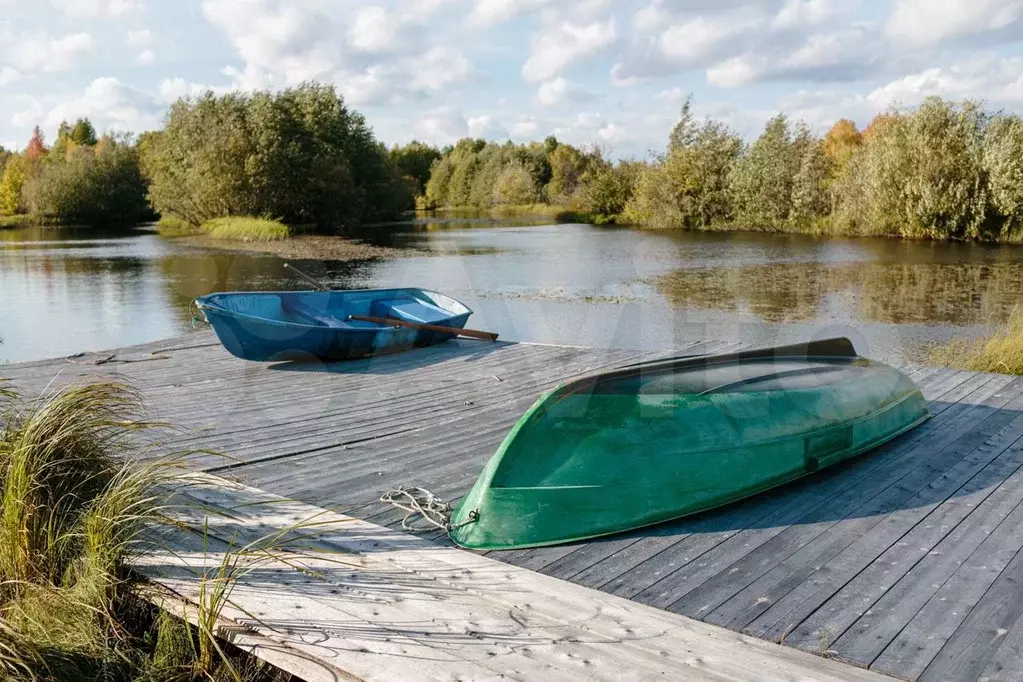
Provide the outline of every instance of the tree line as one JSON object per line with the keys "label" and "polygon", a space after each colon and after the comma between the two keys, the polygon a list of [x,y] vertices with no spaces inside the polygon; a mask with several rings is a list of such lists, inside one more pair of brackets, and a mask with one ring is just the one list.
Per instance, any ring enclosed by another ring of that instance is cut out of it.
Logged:
{"label": "tree line", "polygon": [[747,141],[719,120],[696,118],[687,100],[662,152],[647,161],[611,160],[598,148],[578,148],[553,138],[522,144],[466,138],[442,149],[417,141],[388,149],[377,140],[362,115],[348,108],[332,86],[312,83],[277,92],[236,93],[182,98],[170,107],[163,129],[138,136],[97,134],[88,119],[62,124],[51,148],[37,127],[25,150],[13,154],[0,149],[0,214],[29,213],[47,222],[131,223],[157,213],[197,225],[218,217],[250,215],[334,231],[363,222],[390,219],[409,209],[539,207],[597,223],[618,222],[658,228],[758,230],[945,239],[1023,240],[1023,117],[986,110],[977,102],[929,98],[916,108],[882,113],[861,131],[851,120],[840,120],[823,136],[781,114],[768,121],[758,139]]}
{"label": "tree line", "polygon": [[425,208],[460,207],[492,208],[510,204],[539,203],[562,207],[595,222],[619,222],[657,228],[730,229],[947,239],[1023,240],[1023,118],[1014,114],[987,111],[975,101],[952,102],[933,96],[914,109],[881,113],[862,132],[851,120],[840,120],[823,136],[815,135],[807,125],[781,114],[769,120],[759,138],[748,142],[719,120],[695,118],[689,100],[683,105],[680,118],[668,136],[667,150],[648,161],[608,161],[599,149],[581,150],[548,137],[544,143],[502,144],[467,138],[446,149],[434,163],[418,205]]}
{"label": "tree line", "polygon": [[416,167],[403,174],[388,148],[378,142],[362,115],[348,108],[332,86],[311,83],[278,92],[233,93],[220,96],[210,93],[178,100],[171,106],[162,129],[137,136],[107,134],[99,138],[88,119],[62,124],[51,148],[37,126],[25,149],[17,153],[0,152],[0,215],[29,214],[44,223],[131,224],[156,214],[198,225],[212,219],[231,216],[259,216],[333,232],[361,222],[393,218],[414,205]]}

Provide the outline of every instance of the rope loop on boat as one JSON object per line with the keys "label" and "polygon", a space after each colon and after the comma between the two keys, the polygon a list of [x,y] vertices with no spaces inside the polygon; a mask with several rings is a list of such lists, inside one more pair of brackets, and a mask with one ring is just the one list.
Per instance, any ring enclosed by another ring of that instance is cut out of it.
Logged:
{"label": "rope loop on boat", "polygon": [[480,514],[475,510],[469,513],[468,520],[454,526],[451,522],[453,511],[449,504],[433,493],[423,488],[401,486],[396,490],[390,491],[381,496],[380,500],[406,512],[406,516],[402,520],[402,528],[409,532],[417,533],[428,532],[437,529],[448,533],[477,521]]}
{"label": "rope loop on boat", "polygon": [[193,298],[189,303],[188,310],[191,315],[191,325],[194,330],[199,322],[206,322],[205,318],[196,304],[197,298]]}

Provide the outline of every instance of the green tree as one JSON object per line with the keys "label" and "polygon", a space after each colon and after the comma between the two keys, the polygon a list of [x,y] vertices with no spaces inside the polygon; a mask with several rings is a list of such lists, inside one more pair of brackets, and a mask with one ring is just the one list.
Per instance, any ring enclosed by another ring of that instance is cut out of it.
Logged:
{"label": "green tree", "polygon": [[570,205],[587,169],[587,157],[573,146],[566,144],[558,144],[550,154],[549,161],[551,168],[551,178],[547,186],[547,196],[550,203]]}
{"label": "green tree", "polygon": [[211,92],[197,98],[179,100],[170,108],[165,129],[140,145],[144,155],[142,165],[150,182],[149,197],[154,209],[198,224],[212,218],[231,215],[269,215],[290,224],[312,224],[336,230],[365,221],[395,216],[410,205],[410,192],[385,148],[377,142],[362,115],[349,109],[333,87],[312,82],[283,91],[216,96]]}
{"label": "green tree", "polygon": [[133,224],[149,214],[149,208],[145,200],[146,190],[139,166],[136,150],[127,141],[104,138],[93,146],[75,144],[69,147],[65,158],[43,163],[36,174],[26,180],[23,189],[26,204],[31,213],[49,221],[61,223],[102,224]]}
{"label": "green tree", "polygon": [[856,155],[838,186],[840,222],[844,229],[866,233],[935,238],[978,238],[984,235],[994,216],[989,214],[989,191],[984,165],[985,133],[988,117],[975,102],[952,103],[933,96],[924,101],[915,111],[904,114],[887,114],[877,117],[864,134],[864,147]]}
{"label": "green tree", "polygon": [[829,187],[832,175],[832,162],[825,150],[825,145],[815,140],[806,145],[800,163],[800,167],[793,179],[791,220],[798,225],[809,225],[822,218],[830,213]]}
{"label": "green tree", "polygon": [[767,122],[763,133],[738,160],[730,179],[730,191],[736,220],[747,227],[759,229],[777,229],[788,221],[790,215],[794,178],[801,165],[805,140],[794,137],[788,119],[783,115],[778,115]]}
{"label": "green tree", "polygon": [[493,203],[499,205],[517,205],[532,204],[538,200],[538,190],[532,173],[520,162],[512,162],[502,169],[493,186]]}
{"label": "green tree", "polygon": [[71,130],[70,137],[71,141],[78,145],[82,145],[95,146],[98,141],[95,129],[88,118],[79,118]]}
{"label": "green tree", "polygon": [[0,178],[0,215],[13,215],[20,212],[25,208],[22,198],[22,192],[25,179],[25,159],[19,155],[12,155],[7,161],[3,170],[3,174]]}
{"label": "green tree", "polygon": [[430,177],[431,169],[434,162],[441,158],[441,153],[437,148],[418,141],[414,140],[403,146],[394,146],[390,151],[391,158],[395,165],[403,176],[414,181],[412,185],[417,196],[424,192]]}
{"label": "green tree", "polygon": [[581,210],[594,216],[597,222],[615,222],[623,213],[632,195],[643,166],[639,163],[623,161],[615,165],[603,159],[596,153],[596,158],[591,164],[583,179],[583,185],[578,197],[578,205]]}
{"label": "green tree", "polygon": [[56,138],[52,147],[49,152],[52,158],[57,159],[63,158],[67,153],[71,140],[71,136],[72,128],[65,119],[59,126]]}
{"label": "green tree", "polygon": [[1019,236],[1023,230],[1023,119],[1016,115],[999,115],[994,117],[986,129],[983,142],[983,167],[988,181],[991,207],[1000,223],[997,236],[1008,238]]}

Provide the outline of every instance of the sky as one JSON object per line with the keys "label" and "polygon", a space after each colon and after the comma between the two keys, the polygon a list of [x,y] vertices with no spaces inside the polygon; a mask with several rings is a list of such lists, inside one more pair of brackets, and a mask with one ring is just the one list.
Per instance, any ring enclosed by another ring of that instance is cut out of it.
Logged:
{"label": "sky", "polygon": [[167,108],[176,98],[212,90],[283,88],[309,79],[334,83],[350,105],[363,112],[379,138],[390,145],[417,139],[442,145],[467,135],[522,142],[551,135],[578,145],[598,145],[616,157],[644,158],[663,149],[684,97],[691,93],[696,114],[721,119],[743,135],[756,136],[766,119],[781,111],[822,131],[843,116],[865,125],[873,115],[894,106],[912,106],[928,95],[981,99],[994,109],[1023,110],[1023,0],[367,0],[0,0],[0,145],[22,149],[35,124],[52,140],[60,120],[88,116],[99,130],[136,131],[159,128]]}

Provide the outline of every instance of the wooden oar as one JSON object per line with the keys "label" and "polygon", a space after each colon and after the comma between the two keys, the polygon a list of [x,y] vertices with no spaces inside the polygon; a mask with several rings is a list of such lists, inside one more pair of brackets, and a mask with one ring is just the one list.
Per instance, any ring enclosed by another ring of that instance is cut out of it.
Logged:
{"label": "wooden oar", "polygon": [[315,286],[318,290],[328,291],[331,289],[327,286],[296,268],[289,263],[285,263],[284,267],[292,270],[301,277]]}
{"label": "wooden oar", "polygon": [[428,331],[452,333],[462,336],[486,340],[495,341],[498,339],[498,334],[483,331],[428,324],[409,322],[394,318],[384,318],[371,316],[355,315],[350,315],[349,319],[385,325],[412,328]]}

